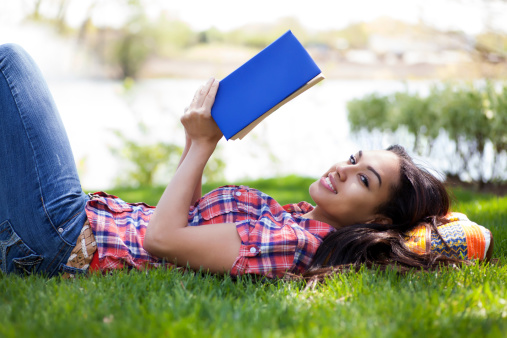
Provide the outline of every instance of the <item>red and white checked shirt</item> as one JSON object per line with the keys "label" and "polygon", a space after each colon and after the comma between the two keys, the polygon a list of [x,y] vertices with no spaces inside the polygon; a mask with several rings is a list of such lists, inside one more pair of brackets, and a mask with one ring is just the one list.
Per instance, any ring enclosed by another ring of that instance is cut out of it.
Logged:
{"label": "red and white checked shirt", "polygon": [[[231,275],[257,274],[269,277],[282,277],[286,272],[301,273],[307,269],[322,239],[334,229],[329,224],[307,219],[301,216],[312,210],[313,206],[306,202],[282,206],[269,196],[257,190],[242,186],[224,186],[205,195],[190,208],[188,216],[188,226],[221,223],[235,223],[242,242],[238,256],[230,271]],[[86,212],[97,242],[98,265],[101,270],[114,269],[129,266],[140,269],[160,266],[167,263],[145,251],[142,246],[145,237],[146,227],[155,208],[142,203],[129,204],[114,196],[97,192],[95,198],[87,203]]]}

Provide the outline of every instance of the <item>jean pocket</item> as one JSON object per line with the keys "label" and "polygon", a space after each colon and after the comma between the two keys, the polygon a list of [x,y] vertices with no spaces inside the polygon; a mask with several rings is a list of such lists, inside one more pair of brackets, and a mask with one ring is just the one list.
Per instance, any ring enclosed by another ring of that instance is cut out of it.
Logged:
{"label": "jean pocket", "polygon": [[0,269],[5,273],[30,274],[35,273],[43,260],[43,257],[37,254],[25,244],[11,226],[10,222],[6,220],[0,224]]}

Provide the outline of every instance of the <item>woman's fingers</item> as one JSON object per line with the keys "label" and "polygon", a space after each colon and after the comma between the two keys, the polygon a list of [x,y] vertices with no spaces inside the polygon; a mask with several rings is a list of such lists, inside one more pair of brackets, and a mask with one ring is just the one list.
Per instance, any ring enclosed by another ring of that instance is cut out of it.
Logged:
{"label": "woman's fingers", "polygon": [[[196,92],[192,101],[191,106],[194,108],[198,108],[202,107],[204,103],[206,98],[208,95],[213,84],[216,80],[214,78],[210,78],[206,83],[206,84],[200,87]],[[214,94],[213,96],[213,101],[214,99]],[[215,93],[216,95],[216,90]]]}
{"label": "woman's fingers", "polygon": [[213,78],[210,78],[205,85],[201,86],[195,94],[191,104],[185,108],[184,113],[180,120],[184,127],[188,144],[193,143],[197,140],[216,143],[223,136],[222,133],[211,116],[211,111],[219,85],[219,81]]}
{"label": "woman's fingers", "polygon": [[191,103],[190,106],[191,107],[198,107],[199,96],[201,95],[201,92],[204,86],[202,84],[195,93]]}
{"label": "woman's fingers", "polygon": [[214,78],[212,82],[208,92],[204,99],[203,106],[205,110],[210,110],[211,112],[211,107],[212,107],[215,100],[215,99],[219,84],[219,81],[215,79]]}

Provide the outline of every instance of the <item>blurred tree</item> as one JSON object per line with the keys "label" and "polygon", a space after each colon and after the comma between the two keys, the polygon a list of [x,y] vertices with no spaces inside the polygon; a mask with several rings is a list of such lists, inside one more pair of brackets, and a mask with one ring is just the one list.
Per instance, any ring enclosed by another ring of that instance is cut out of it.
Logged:
{"label": "blurred tree", "polygon": [[78,38],[77,36],[78,41],[83,43],[86,42],[88,36],[94,29],[94,27],[92,19],[92,15],[93,15],[98,3],[98,0],[94,0],[90,2],[83,20],[78,30]]}
{"label": "blurred tree", "polygon": [[32,19],[37,21],[41,19],[41,14],[40,10],[43,0],[35,0],[33,3],[33,8],[31,12],[28,16]]}
{"label": "blurred tree", "polygon": [[203,31],[198,34],[198,43],[203,43],[205,44],[219,42],[223,42],[225,38],[223,33],[215,27],[212,27],[207,30]]}
{"label": "blurred tree", "polygon": [[62,34],[66,33],[68,26],[67,27],[66,17],[67,11],[69,4],[70,0],[59,0],[58,8],[57,13],[55,20],[56,21],[57,29],[60,34]]}
{"label": "blurred tree", "polygon": [[374,93],[366,96],[360,99],[356,99],[352,100],[347,103],[348,117],[351,129],[354,133],[363,129],[371,132],[375,130],[384,131],[391,130],[393,125],[388,116],[389,112],[389,97]]}
{"label": "blurred tree", "polygon": [[163,14],[161,14],[156,21],[146,24],[146,30],[145,35],[151,39],[154,45],[154,53],[161,57],[174,57],[186,48],[190,47],[198,42],[198,35],[192,30],[188,24],[180,20],[170,18]]}
{"label": "blurred tree", "polygon": [[[32,6],[28,15],[27,14],[27,18],[31,20],[45,22],[50,24],[56,29],[59,34],[68,34],[71,30],[67,23],[67,11],[71,0],[34,0],[30,2]],[[41,11],[44,6],[42,5],[48,5],[54,8],[56,14],[53,16],[49,16],[43,15]]]}
{"label": "blurred tree", "polygon": [[124,27],[121,34],[111,46],[113,48],[110,52],[111,57],[110,61],[119,66],[122,74],[122,78],[135,78],[148,56],[152,53],[155,48],[155,46],[149,35],[145,34],[146,26],[146,17],[141,13],[139,16],[131,19]]}

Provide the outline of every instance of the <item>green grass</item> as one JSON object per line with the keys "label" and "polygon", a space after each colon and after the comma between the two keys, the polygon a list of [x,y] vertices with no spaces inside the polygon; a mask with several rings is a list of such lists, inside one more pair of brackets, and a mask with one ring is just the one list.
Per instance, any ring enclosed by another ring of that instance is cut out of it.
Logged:
{"label": "green grass", "polygon": [[[313,289],[305,290],[302,282],[288,282],[244,277],[234,280],[227,276],[216,276],[200,273],[161,269],[144,272],[117,271],[109,275],[94,275],[72,281],[37,277],[0,276],[0,337],[137,336],[158,337],[162,336],[185,337],[205,336],[222,337],[312,337],[320,336],[369,337],[503,337],[507,331],[507,267],[503,264],[507,251],[505,226],[507,218],[507,199],[455,189],[454,193],[458,201],[453,209],[466,213],[471,219],[490,228],[495,236],[495,256],[501,260],[496,265],[478,264],[459,269],[428,273],[416,272],[402,278],[394,273],[363,270],[357,273],[344,273]],[[292,176],[246,183],[267,192],[283,203],[309,199],[307,189],[312,180]],[[155,205],[163,189],[110,190],[129,202],[144,201]]]}
{"label": "green grass", "polygon": [[[307,189],[315,179],[290,175],[290,176],[241,182],[241,184],[258,189],[275,198],[282,205],[306,200],[307,201],[312,201]],[[125,188],[108,190],[107,192],[120,197],[127,202],[137,202],[141,201],[151,205],[156,205],[165,188],[166,187],[150,187],[146,188]],[[203,193],[206,193],[226,183],[203,184]]]}
{"label": "green grass", "polygon": [[453,210],[461,212],[467,215],[469,219],[491,230],[494,238],[494,251],[493,256],[505,260],[507,257],[507,197],[501,197],[490,194],[480,194],[465,190],[453,189],[454,201]]}

